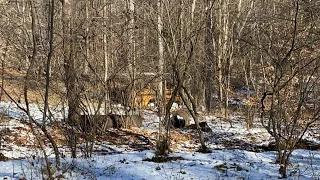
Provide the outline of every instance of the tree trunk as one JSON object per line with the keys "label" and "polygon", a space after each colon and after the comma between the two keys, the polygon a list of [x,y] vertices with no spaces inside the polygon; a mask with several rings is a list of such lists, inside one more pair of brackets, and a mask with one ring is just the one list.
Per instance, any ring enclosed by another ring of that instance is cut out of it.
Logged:
{"label": "tree trunk", "polygon": [[88,74],[88,68],[90,57],[90,52],[89,35],[89,24],[90,26],[89,19],[89,8],[88,1],[85,1],[85,10],[86,18],[85,16],[86,21],[85,26],[85,60],[83,65],[84,70],[84,74]]}
{"label": "tree trunk", "polygon": [[212,104],[213,86],[213,81],[214,75],[213,68],[213,57],[214,59],[212,47],[213,49],[213,37],[212,32],[213,28],[212,23],[212,2],[211,0],[207,0],[206,9],[206,28],[205,47],[205,63],[206,61],[205,67],[206,73],[205,92],[205,102],[206,110],[208,113],[212,111]]}
{"label": "tree trunk", "polygon": [[217,67],[218,85],[218,91],[219,103],[220,113],[223,113],[223,74],[222,68],[223,54],[223,45],[222,47],[223,39],[223,33],[221,32],[225,32],[225,29],[223,27],[223,10],[222,5],[223,7],[224,1],[222,0],[220,0],[219,3],[220,6],[218,14],[218,27],[221,28],[221,31],[218,36],[218,41],[216,46],[217,48]]}
{"label": "tree trunk", "polygon": [[80,113],[79,108],[80,100],[78,94],[76,78],[75,60],[73,57],[72,48],[73,50],[72,29],[72,10],[73,0],[62,0],[62,10],[63,32],[63,55],[64,59],[65,79],[65,84],[67,92],[68,110],[68,119],[67,121],[70,127],[68,130],[69,145],[72,153],[72,158],[76,158],[76,153],[77,137],[75,132],[74,127],[78,125],[79,115]]}
{"label": "tree trunk", "polygon": [[[189,112],[193,118],[195,122],[198,135],[199,135],[199,139],[201,146],[199,149],[199,152],[206,153],[212,152],[206,147],[205,142],[203,134],[200,127],[198,118],[197,107],[194,99],[189,92],[185,86],[182,86],[179,93],[185,104]],[[191,107],[189,107],[185,97],[184,96],[181,90],[182,89],[185,94],[186,94],[188,99],[191,103]]]}
{"label": "tree trunk", "polygon": [[105,99],[104,103],[105,107],[105,114],[108,114],[110,109],[110,102],[108,85],[109,67],[109,61],[108,50],[107,33],[107,25],[108,25],[107,21],[108,9],[108,5],[107,7],[108,0],[104,0],[104,20],[105,25],[103,37],[104,49],[104,70],[105,70],[104,74],[105,92]]}
{"label": "tree trunk", "polygon": [[[8,44],[9,43],[8,40],[6,40],[5,45],[5,47],[2,55],[1,66],[1,87],[4,88],[5,84],[5,77],[4,73],[6,58],[7,58]],[[0,101],[2,101],[3,91],[2,89],[0,92]]]}
{"label": "tree trunk", "polygon": [[44,109],[43,122],[41,128],[42,126],[42,130],[45,134],[49,140],[53,147],[55,155],[56,161],[56,167],[59,168],[60,164],[60,157],[58,148],[54,140],[50,134],[47,131],[45,127],[45,123],[47,122],[47,112],[49,108],[49,104],[48,99],[50,84],[50,77],[51,71],[50,73],[51,67],[51,62],[53,51],[53,31],[54,11],[54,0],[51,0],[49,4],[49,21],[48,25],[49,49],[47,57],[46,68],[46,85],[45,94]]}
{"label": "tree trunk", "polygon": [[162,116],[165,110],[164,108],[166,103],[165,100],[165,87],[163,87],[164,83],[164,44],[162,34],[163,28],[163,24],[162,19],[163,9],[162,0],[158,0],[157,5],[158,11],[157,18],[157,22],[158,40],[158,50],[159,60],[158,65],[159,63],[158,70],[158,74],[160,78],[159,80],[158,87],[158,92],[159,96],[158,101],[159,101],[158,105],[159,109],[159,113],[160,117]]}
{"label": "tree trunk", "polygon": [[[33,47],[31,61],[30,66],[27,71],[26,78],[25,76],[24,93],[24,97],[26,105],[26,111],[29,118],[29,125],[33,134],[36,138],[38,141],[40,148],[43,152],[46,164],[47,174],[48,172],[49,179],[53,179],[53,176],[49,159],[44,148],[44,145],[38,133],[33,127],[33,123],[36,123],[30,113],[28,98],[28,93],[30,77],[30,73],[32,69],[35,65],[36,58],[38,53],[37,45],[36,32],[36,17],[34,4],[33,0],[30,0],[29,3],[30,3],[32,24],[32,39]],[[45,136],[49,134],[45,132],[44,130]]]}

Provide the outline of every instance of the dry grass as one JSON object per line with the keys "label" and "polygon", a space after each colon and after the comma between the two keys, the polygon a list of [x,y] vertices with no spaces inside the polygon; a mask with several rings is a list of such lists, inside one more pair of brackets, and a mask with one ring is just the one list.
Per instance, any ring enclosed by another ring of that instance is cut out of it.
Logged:
{"label": "dry grass", "polygon": [[[25,74],[21,73],[21,72],[9,69],[8,69],[3,72],[3,75],[1,71],[0,70],[0,74],[4,76],[0,79],[0,86],[9,94],[2,93],[0,99],[2,101],[12,101],[9,97],[13,98],[16,102],[24,103],[24,96]],[[32,103],[43,104],[44,100],[45,79],[42,79],[38,80],[32,80],[29,84],[28,95],[28,99],[29,103]],[[49,103],[53,105],[55,104],[59,104],[61,100],[61,94],[63,94],[63,83],[61,82],[51,82],[50,86],[49,99]]]}

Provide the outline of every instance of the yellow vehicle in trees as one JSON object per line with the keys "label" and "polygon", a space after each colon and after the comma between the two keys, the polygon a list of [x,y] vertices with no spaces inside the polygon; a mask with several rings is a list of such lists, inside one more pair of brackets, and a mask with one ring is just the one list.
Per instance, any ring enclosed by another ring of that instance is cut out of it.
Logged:
{"label": "yellow vehicle in trees", "polygon": [[[147,107],[152,103],[156,103],[157,99],[159,97],[156,91],[152,89],[143,89],[142,91],[138,92],[136,97],[135,99],[135,103],[136,107],[146,108]],[[165,97],[167,103],[171,97],[173,90],[171,89],[166,89],[166,92]],[[180,104],[181,103],[181,99],[178,95],[175,100],[176,103]]]}
{"label": "yellow vehicle in trees", "polygon": [[[158,103],[162,101],[160,97],[156,88],[159,82],[157,79],[158,74],[154,73],[142,72],[136,74],[135,78],[135,91],[133,92],[131,87],[132,83],[132,79],[130,79],[130,75],[123,73],[119,74],[113,78],[110,82],[110,87],[109,94],[111,102],[114,103],[121,104],[125,106],[131,105],[133,99],[134,97],[134,104],[135,108],[147,108],[151,103],[154,104]],[[173,90],[167,83],[167,87],[165,93],[165,101],[168,102],[171,97]],[[182,102],[179,96],[173,101],[179,104]],[[126,101],[128,103],[123,103]]]}

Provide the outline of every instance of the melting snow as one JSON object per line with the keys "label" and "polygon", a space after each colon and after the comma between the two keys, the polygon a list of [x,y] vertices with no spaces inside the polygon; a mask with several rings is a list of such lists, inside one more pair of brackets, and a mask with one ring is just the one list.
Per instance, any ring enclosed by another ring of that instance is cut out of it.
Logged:
{"label": "melting snow", "polygon": [[[256,122],[253,129],[247,130],[245,121],[239,117],[233,117],[228,122],[220,118],[207,116],[202,119],[206,121],[213,131],[212,133],[205,133],[207,144],[213,151],[208,154],[203,154],[192,151],[191,153],[189,148],[194,149],[200,144],[189,141],[182,141],[177,144],[177,148],[175,153],[170,154],[170,156],[181,157],[180,160],[172,161],[164,163],[156,163],[143,160],[152,158],[155,154],[154,150],[134,151],[128,149],[128,146],[118,146],[110,144],[96,143],[95,149],[104,149],[106,154],[98,153],[94,153],[92,158],[79,158],[73,159],[63,156],[62,161],[62,167],[60,171],[54,171],[54,177],[64,179],[121,179],[140,180],[183,179],[187,180],[196,179],[204,180],[209,179],[251,179],[255,180],[266,179],[279,179],[278,169],[280,167],[274,163],[275,157],[275,152],[261,152],[236,146],[233,143],[248,145],[248,144],[259,145],[266,144],[272,140],[268,133]],[[15,104],[2,102],[0,105],[0,112],[10,117],[9,121],[1,124],[0,129],[8,128],[14,133],[19,133],[19,137],[27,141],[30,146],[20,146],[7,140],[11,137],[1,137],[1,153],[12,160],[0,161],[0,179],[43,179],[41,171],[44,166],[42,152],[33,148],[34,138],[28,131],[28,125],[18,120],[26,118],[24,113],[18,109]],[[288,179],[319,179],[320,175],[320,151],[313,151],[298,149],[293,152],[290,165],[288,171]],[[152,133],[157,131],[159,122],[159,117],[153,111],[144,111],[144,116],[146,120],[143,124],[142,130]],[[31,105],[32,115],[35,119],[42,120],[42,115],[39,106]],[[54,164],[54,155],[49,145],[46,150],[53,164]],[[307,133],[306,137],[309,137],[319,142],[319,137]],[[61,110],[57,110],[54,117],[62,118]],[[192,131],[186,130],[174,130],[186,135]],[[67,148],[60,147],[61,153],[67,154]],[[24,130],[19,130],[16,128],[23,128]]]}

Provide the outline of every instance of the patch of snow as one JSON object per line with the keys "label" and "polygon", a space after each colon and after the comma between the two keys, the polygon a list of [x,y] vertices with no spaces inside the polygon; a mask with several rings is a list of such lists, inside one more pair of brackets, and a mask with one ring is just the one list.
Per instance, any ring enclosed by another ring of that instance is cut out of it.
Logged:
{"label": "patch of snow", "polygon": [[[183,141],[178,139],[176,143],[176,151],[169,155],[173,157],[181,157],[180,160],[163,163],[156,163],[143,160],[150,159],[155,156],[155,150],[134,151],[126,145],[113,145],[106,142],[97,142],[93,147],[95,151],[92,157],[87,159],[81,157],[74,159],[70,158],[68,149],[65,147],[58,147],[61,153],[68,156],[61,159],[62,163],[60,171],[55,171],[54,176],[63,179],[130,179],[134,180],[149,179],[155,180],[170,179],[242,179],[249,180],[272,179],[278,179],[279,175],[278,171],[279,167],[274,161],[276,156],[275,152],[262,152],[242,150],[241,144],[248,146],[248,144],[257,146],[269,143],[272,139],[265,129],[263,129],[256,118],[252,129],[247,129],[245,119],[240,117],[233,117],[226,119],[210,116],[204,116],[201,120],[207,122],[212,131],[208,133],[204,133],[208,147],[212,149],[212,153],[204,154],[198,153],[193,151],[199,146],[199,142],[193,139]],[[0,130],[8,128],[15,133],[19,133],[18,138],[25,140],[27,145],[22,146],[9,142],[10,135],[1,137],[1,153],[6,157],[11,159],[7,161],[0,161],[0,179],[45,179],[42,175],[44,164],[42,152],[34,148],[35,141],[26,124],[21,121],[24,115],[13,103],[8,103],[0,102],[0,113],[5,114],[12,118],[2,126],[1,125]],[[291,163],[288,169],[288,179],[297,179],[308,180],[320,178],[320,151],[313,151],[298,149],[293,152],[291,159]],[[145,120],[141,129],[151,134],[157,132],[159,125],[160,118],[155,112],[146,110],[142,112]],[[31,107],[32,116],[38,119],[42,119],[41,108],[33,104]],[[179,129],[173,131],[183,137],[195,132],[191,130]],[[45,150],[54,166],[54,156],[51,148],[46,145]],[[318,139],[310,130],[306,134],[305,138],[311,138]],[[62,116],[61,109],[57,108],[54,113],[59,114],[58,116]],[[228,145],[231,149],[225,149]],[[83,154],[79,150],[79,156]],[[135,142],[131,140],[131,144]]]}
{"label": "patch of snow", "polygon": [[[178,153],[172,154],[169,156],[180,157],[183,159],[164,163],[155,163],[142,160],[150,157],[155,153],[150,151],[140,152],[132,152],[128,153],[103,156],[97,156],[88,159],[78,158],[73,160],[68,158],[63,160],[64,167],[71,167],[63,175],[64,179],[135,179],[133,180],[148,179],[158,180],[167,179],[249,179],[258,180],[262,178],[271,179],[278,179],[278,165],[274,164],[275,152],[257,153],[239,150],[215,150],[211,153],[207,154],[195,153]],[[313,179],[319,177],[320,173],[320,152],[315,151],[297,150],[293,152],[292,163],[288,170],[288,179]],[[33,170],[34,178],[37,177],[35,172],[39,171],[35,165],[40,163],[38,159],[29,161],[23,160],[15,161],[0,162],[0,175],[2,178],[7,177],[14,179],[25,177],[31,179]],[[60,173],[56,171],[56,176]]]}

